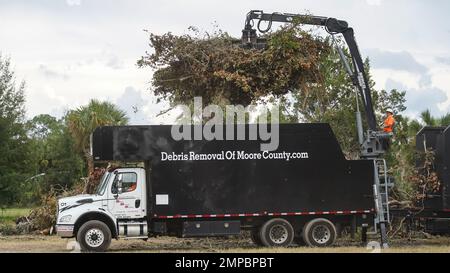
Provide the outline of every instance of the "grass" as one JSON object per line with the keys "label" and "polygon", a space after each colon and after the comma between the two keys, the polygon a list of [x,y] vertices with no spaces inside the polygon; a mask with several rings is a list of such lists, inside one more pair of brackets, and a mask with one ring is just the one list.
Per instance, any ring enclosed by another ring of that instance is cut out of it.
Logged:
{"label": "grass", "polygon": [[9,208],[3,209],[4,208],[0,209],[0,223],[5,224],[11,224],[15,222],[19,217],[27,216],[30,213],[31,209],[29,208]]}
{"label": "grass", "polygon": [[[303,247],[279,248],[258,248],[254,246],[248,237],[240,237],[224,239],[218,238],[184,239],[169,237],[164,237],[150,238],[148,242],[140,240],[125,240],[113,241],[110,252],[155,252],[184,253],[188,252],[237,253],[371,253],[365,246],[361,246],[359,242],[350,240],[345,238],[339,240],[337,247],[322,249],[307,248]],[[10,208],[6,209],[0,209],[0,252],[68,252],[67,247],[67,243],[72,240],[62,239],[56,236],[40,236],[32,235],[10,236],[8,235],[17,235],[15,228],[15,220],[20,217],[28,215],[31,209],[29,208]],[[415,239],[411,240],[401,239],[394,239],[390,241],[391,248],[381,252],[384,253],[450,253],[450,237],[440,236],[435,236],[428,239]]]}
{"label": "grass", "polygon": [[26,216],[30,213],[31,209],[27,208],[0,208],[0,236],[5,236],[18,234],[18,231],[16,227],[16,220],[21,217]]}
{"label": "grass", "polygon": [[[168,237],[160,237],[156,238],[151,238],[146,242],[139,240],[113,240],[109,253],[134,253],[138,252],[149,253],[239,253],[255,253],[265,254],[276,253],[372,253],[366,247],[353,243],[351,246],[344,242],[340,242],[340,246],[329,248],[309,248],[303,247],[277,248],[259,248],[252,244],[250,239],[232,239],[228,240],[216,239],[184,239]],[[25,235],[18,236],[0,236],[0,253],[7,252],[30,252],[34,253],[51,252],[70,252],[70,243],[75,239],[62,239],[57,236]],[[401,240],[393,241],[390,249],[381,251],[381,253],[450,253],[450,237],[433,237],[432,239],[408,241]]]}

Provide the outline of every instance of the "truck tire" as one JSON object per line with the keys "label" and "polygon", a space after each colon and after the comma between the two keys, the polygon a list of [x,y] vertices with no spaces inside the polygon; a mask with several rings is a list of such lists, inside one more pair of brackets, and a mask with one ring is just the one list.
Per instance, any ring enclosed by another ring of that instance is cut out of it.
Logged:
{"label": "truck tire", "polygon": [[82,251],[87,252],[105,252],[111,244],[111,232],[108,226],[104,223],[100,221],[93,220],[85,223],[81,226],[77,233],[77,241],[80,245]]}
{"label": "truck tire", "polygon": [[250,232],[251,239],[254,244],[260,247],[264,246],[261,240],[260,235],[259,229],[255,229]]}
{"label": "truck tire", "polygon": [[306,224],[303,230],[303,238],[306,244],[311,247],[328,247],[333,245],[337,237],[336,227],[331,221],[322,218],[318,218],[313,220]]}
{"label": "truck tire", "polygon": [[262,244],[267,247],[288,247],[292,242],[294,238],[294,230],[291,224],[287,220],[279,218],[281,219],[273,219],[265,223],[262,227],[260,231],[260,236]]}

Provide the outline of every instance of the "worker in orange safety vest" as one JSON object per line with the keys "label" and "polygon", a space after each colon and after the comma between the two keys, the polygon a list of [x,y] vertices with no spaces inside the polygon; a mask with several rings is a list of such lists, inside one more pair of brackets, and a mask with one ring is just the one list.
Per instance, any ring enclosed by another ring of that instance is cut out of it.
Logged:
{"label": "worker in orange safety vest", "polygon": [[388,109],[386,110],[387,116],[384,122],[384,132],[387,133],[393,133],[394,127],[396,123],[393,112],[391,109]]}
{"label": "worker in orange safety vest", "polygon": [[[393,135],[396,122],[394,116],[393,110],[391,109],[387,109],[386,112],[387,117],[386,118],[384,122],[384,133],[388,134]],[[384,142],[383,145],[384,150],[389,150],[390,146],[390,140],[389,138],[382,141]]]}

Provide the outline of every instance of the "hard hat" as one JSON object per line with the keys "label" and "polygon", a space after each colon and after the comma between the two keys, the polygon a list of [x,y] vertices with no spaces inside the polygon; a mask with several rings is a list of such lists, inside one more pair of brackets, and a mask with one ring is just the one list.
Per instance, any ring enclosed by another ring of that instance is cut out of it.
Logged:
{"label": "hard hat", "polygon": [[388,112],[393,114],[394,113],[392,109],[390,108],[386,109],[386,112]]}

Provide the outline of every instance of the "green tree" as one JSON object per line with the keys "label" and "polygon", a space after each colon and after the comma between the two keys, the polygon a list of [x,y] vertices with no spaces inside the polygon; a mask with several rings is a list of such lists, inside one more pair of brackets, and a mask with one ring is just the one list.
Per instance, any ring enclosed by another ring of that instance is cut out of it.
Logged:
{"label": "green tree", "polygon": [[[350,77],[344,69],[343,65],[338,52],[331,49],[328,53],[323,55],[320,61],[320,73],[323,80],[316,84],[309,86],[304,90],[293,90],[288,98],[283,98],[279,104],[282,110],[282,119],[291,122],[302,122],[317,123],[322,122],[330,124],[338,139],[345,154],[350,158],[357,158],[359,151],[359,147],[356,126],[356,119],[355,114],[357,110],[355,88]],[[372,91],[373,107],[377,115],[377,119],[379,122],[383,121],[383,113],[388,108],[393,108],[399,118],[403,117],[399,114],[405,110],[405,92],[400,92],[396,90],[387,91],[374,89],[375,84],[370,75],[370,63],[367,58],[365,65],[369,80],[369,84]],[[367,129],[367,123],[364,117],[364,108],[361,99],[359,99],[360,110],[362,113],[364,123]],[[344,54],[350,59],[348,51]],[[330,39],[325,41],[331,45],[332,46]]]}
{"label": "green tree", "polygon": [[[92,99],[88,105],[69,112],[67,116],[67,120],[68,128],[74,140],[75,148],[79,153],[83,155],[86,161],[88,173],[90,176],[94,171],[94,164],[92,156],[90,153],[90,136],[94,131],[98,127],[104,126],[125,125],[128,123],[128,119],[125,113],[112,103],[106,102],[102,102]],[[87,188],[92,189],[91,184]]]}
{"label": "green tree", "polygon": [[74,141],[69,131],[65,121],[65,117],[59,120],[49,115],[38,115],[27,122],[28,135],[30,139],[31,160],[31,165],[35,174],[46,174],[41,179],[42,184],[37,195],[42,191],[47,192],[52,188],[57,187],[69,189],[83,176],[84,168],[83,158],[75,150]]}
{"label": "green tree", "polygon": [[10,67],[10,59],[4,58],[0,55],[0,204],[5,205],[18,201],[22,189],[21,185],[27,178],[27,159],[28,153],[26,132],[24,127],[25,111],[24,105],[25,101],[24,95],[25,85],[24,81],[17,85],[14,72]]}

